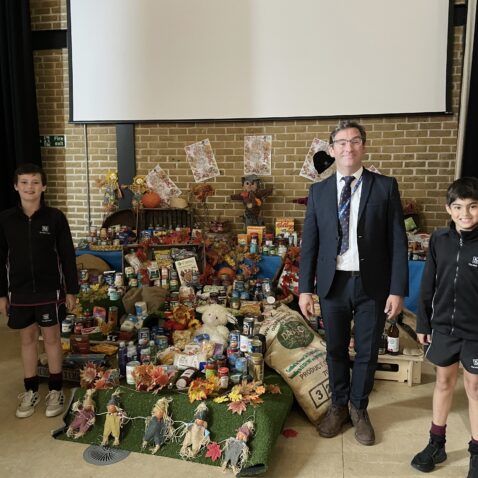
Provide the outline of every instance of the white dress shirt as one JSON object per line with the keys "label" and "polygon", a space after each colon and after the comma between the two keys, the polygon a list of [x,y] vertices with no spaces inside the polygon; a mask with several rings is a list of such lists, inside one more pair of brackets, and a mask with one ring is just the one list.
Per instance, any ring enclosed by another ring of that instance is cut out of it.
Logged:
{"label": "white dress shirt", "polygon": [[[353,271],[360,271],[359,260],[359,254],[357,242],[357,233],[358,215],[360,199],[362,187],[362,180],[357,188],[356,186],[363,172],[363,167],[362,167],[352,175],[356,178],[351,182],[351,188],[352,192],[350,208],[349,231],[349,249],[343,254],[337,256],[336,270]],[[342,179],[344,176],[337,171],[336,175],[337,185],[337,204],[339,204],[341,192],[345,183]]]}

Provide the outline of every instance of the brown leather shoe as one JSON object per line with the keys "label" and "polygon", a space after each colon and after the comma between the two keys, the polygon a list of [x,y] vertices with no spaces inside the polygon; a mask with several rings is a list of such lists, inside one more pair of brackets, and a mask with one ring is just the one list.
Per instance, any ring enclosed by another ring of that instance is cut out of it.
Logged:
{"label": "brown leather shoe", "polygon": [[355,408],[355,406],[351,404],[350,411],[350,415],[352,423],[355,428],[355,437],[357,441],[363,445],[369,446],[375,444],[375,435],[374,430],[369,418],[368,413],[366,409],[359,409]]}
{"label": "brown leather shoe", "polygon": [[327,411],[325,415],[318,425],[317,428],[320,436],[327,438],[331,438],[339,434],[343,426],[350,421],[349,411],[347,406],[340,406],[332,404]]}

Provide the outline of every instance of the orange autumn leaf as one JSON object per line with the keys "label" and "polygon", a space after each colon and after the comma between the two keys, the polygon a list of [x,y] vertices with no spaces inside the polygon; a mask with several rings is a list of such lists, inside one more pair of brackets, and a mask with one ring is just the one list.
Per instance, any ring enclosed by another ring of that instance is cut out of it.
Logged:
{"label": "orange autumn leaf", "polygon": [[279,386],[275,384],[268,384],[267,387],[269,393],[274,394],[280,394],[282,393],[281,390]]}
{"label": "orange autumn leaf", "polygon": [[236,402],[231,402],[228,406],[228,410],[232,411],[232,413],[235,413],[240,415],[247,409],[247,405],[242,401],[234,401]]}

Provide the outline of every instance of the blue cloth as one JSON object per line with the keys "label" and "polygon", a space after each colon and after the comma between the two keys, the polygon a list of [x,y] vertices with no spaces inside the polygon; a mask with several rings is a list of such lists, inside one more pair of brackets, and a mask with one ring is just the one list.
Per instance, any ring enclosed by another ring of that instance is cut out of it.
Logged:
{"label": "blue cloth", "polygon": [[418,309],[418,301],[420,293],[420,288],[422,276],[425,265],[425,261],[408,261],[409,285],[409,292],[408,296],[404,298],[404,304],[406,308],[416,314]]}
{"label": "blue cloth", "polygon": [[103,260],[113,269],[118,272],[122,272],[123,268],[123,255],[121,250],[115,251],[98,251],[86,249],[76,249],[76,256],[80,256],[84,254],[89,254],[100,257]]}

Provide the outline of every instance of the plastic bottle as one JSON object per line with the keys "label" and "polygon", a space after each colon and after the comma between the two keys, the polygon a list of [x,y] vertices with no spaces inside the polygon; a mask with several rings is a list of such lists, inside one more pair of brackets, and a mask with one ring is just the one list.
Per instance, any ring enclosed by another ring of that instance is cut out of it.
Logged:
{"label": "plastic bottle", "polygon": [[387,353],[394,355],[398,355],[400,350],[399,343],[399,330],[395,320],[391,320],[390,325],[387,331]]}
{"label": "plastic bottle", "polygon": [[124,341],[120,341],[118,351],[118,366],[120,374],[120,376],[125,377],[126,375],[127,353],[127,351],[126,346]]}
{"label": "plastic bottle", "polygon": [[137,349],[133,341],[131,341],[128,343],[127,352],[127,362],[136,361],[138,358],[137,353]]}
{"label": "plastic bottle", "polygon": [[154,340],[150,340],[149,344],[150,354],[150,362],[155,365],[157,364],[157,357],[158,347],[155,342]]}

